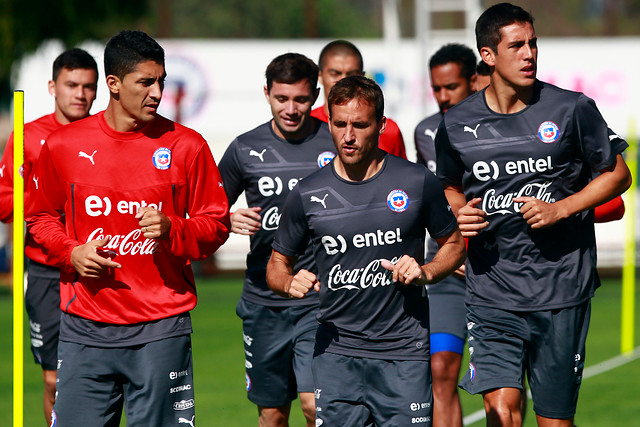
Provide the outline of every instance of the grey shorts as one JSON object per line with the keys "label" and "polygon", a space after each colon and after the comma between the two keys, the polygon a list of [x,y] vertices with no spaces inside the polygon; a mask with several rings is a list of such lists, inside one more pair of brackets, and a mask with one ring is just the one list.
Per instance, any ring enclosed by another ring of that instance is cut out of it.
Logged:
{"label": "grey shorts", "polygon": [[459,386],[474,395],[505,387],[523,389],[524,375],[528,378],[536,414],[547,418],[568,419],[575,414],[585,357],[585,345],[590,318],[590,300],[577,306],[547,311],[525,312],[515,312],[480,306],[468,305],[467,319],[469,331],[470,366]]}
{"label": "grey shorts", "polygon": [[56,398],[52,418],[59,426],[70,427],[102,426],[109,427],[119,427],[124,404],[128,426],[158,426],[193,425],[195,418],[191,340],[190,335],[182,335],[135,346],[110,348],[96,347],[62,341],[59,344],[58,380]]}
{"label": "grey shorts", "polygon": [[300,392],[313,392],[313,378],[311,372],[311,364],[316,332],[318,323],[316,319],[318,309],[317,305],[308,306],[274,307],[259,305],[241,298],[236,307],[236,313],[242,320],[245,357],[245,376],[248,399],[257,405],[265,407],[278,407],[286,405],[295,399]]}
{"label": "grey shorts", "polygon": [[382,426],[431,426],[433,402],[431,371],[429,361],[393,360],[386,360],[347,356],[330,353],[322,353],[313,358],[313,370],[315,385],[316,411],[316,425],[350,427],[369,425]]}
{"label": "grey shorts", "polygon": [[465,293],[465,283],[464,279],[449,276],[436,284],[428,286],[429,307],[430,319],[430,334],[445,333],[453,335],[463,340],[466,338],[466,309],[464,301]]}
{"label": "grey shorts", "polygon": [[[30,329],[31,349],[35,363],[40,364],[43,370],[56,370],[61,311],[60,306],[60,279],[58,270],[32,261],[29,267],[27,291],[25,295],[25,305],[29,320]],[[41,277],[36,274],[40,270],[51,275],[56,273],[58,277]]]}

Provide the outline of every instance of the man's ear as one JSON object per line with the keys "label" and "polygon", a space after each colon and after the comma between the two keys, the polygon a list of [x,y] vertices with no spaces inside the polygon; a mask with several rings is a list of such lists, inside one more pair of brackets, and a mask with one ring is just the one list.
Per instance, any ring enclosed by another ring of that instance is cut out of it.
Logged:
{"label": "man's ear", "polygon": [[110,92],[115,94],[119,93],[120,88],[121,84],[121,81],[117,76],[113,75],[107,75],[106,80],[107,86]]}
{"label": "man's ear", "polygon": [[56,95],[55,92],[55,81],[53,80],[49,80],[48,85],[48,91],[52,97],[53,95],[54,99]]}
{"label": "man's ear", "polygon": [[487,47],[482,47],[480,51],[480,53],[482,60],[490,66],[495,66],[495,58],[496,54],[495,53],[491,48]]}

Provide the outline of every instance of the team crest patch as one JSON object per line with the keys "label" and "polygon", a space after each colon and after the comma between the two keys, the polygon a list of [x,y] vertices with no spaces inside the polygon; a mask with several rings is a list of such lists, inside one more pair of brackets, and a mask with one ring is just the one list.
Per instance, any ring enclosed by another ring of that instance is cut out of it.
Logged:
{"label": "team crest patch", "polygon": [[161,147],[156,150],[153,155],[152,159],[155,167],[160,170],[165,170],[170,167],[171,159],[171,150],[165,147]]}
{"label": "team crest patch", "polygon": [[559,135],[559,129],[557,125],[553,122],[549,121],[545,121],[539,126],[538,131],[538,136],[541,141],[545,143],[553,143],[558,139]]}
{"label": "team crest patch", "polygon": [[24,179],[24,164],[22,164],[19,168],[19,172],[20,176]]}
{"label": "team crest patch", "polygon": [[476,373],[476,371],[475,366],[471,363],[469,363],[469,369],[470,381],[473,381],[475,377]]}
{"label": "team crest patch", "polygon": [[387,202],[388,206],[392,211],[397,212],[404,212],[408,208],[409,204],[409,197],[404,191],[399,189],[395,189],[388,194],[387,198]]}
{"label": "team crest patch", "polygon": [[252,387],[252,383],[250,378],[248,374],[246,373],[245,372],[246,386],[246,391],[248,392],[250,391]]}
{"label": "team crest patch", "polygon": [[323,152],[318,156],[317,161],[318,167],[322,168],[323,167],[330,163],[335,156],[334,152],[326,151],[324,152]]}

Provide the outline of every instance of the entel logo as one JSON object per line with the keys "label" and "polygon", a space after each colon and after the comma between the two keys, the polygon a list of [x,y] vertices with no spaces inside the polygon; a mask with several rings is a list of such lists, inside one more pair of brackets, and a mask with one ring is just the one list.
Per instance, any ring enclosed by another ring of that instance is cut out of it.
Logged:
{"label": "entel logo", "polygon": [[[85,208],[86,212],[89,216],[96,217],[102,215],[107,216],[111,213],[112,207],[112,203],[109,197],[100,198],[100,196],[92,195],[85,198]],[[138,209],[142,207],[149,207],[157,210],[162,211],[162,201],[157,204],[153,203],[148,203],[144,200],[140,201],[129,201],[121,200],[117,202],[116,209],[118,213],[125,214],[133,214],[137,213]]]}
{"label": "entel logo", "polygon": [[[509,175],[536,173],[541,173],[553,169],[551,155],[544,158],[534,159],[530,157],[523,160],[509,161],[505,163],[504,168],[505,173]],[[472,174],[480,181],[486,182],[491,179],[496,180],[500,174],[500,169],[496,161],[492,161],[488,163],[484,161],[476,161],[472,167]]]}
{"label": "entel logo", "polygon": [[[269,197],[274,195],[280,195],[283,190],[283,182],[280,177],[276,177],[272,178],[268,176],[264,176],[266,177],[261,177],[258,181],[258,189],[260,193],[265,197]],[[295,187],[300,179],[298,178],[293,178],[288,181],[287,186],[290,191]]]}
{"label": "entel logo", "polygon": [[[372,232],[354,235],[352,239],[352,245],[356,248],[358,248],[381,246],[394,244],[402,241],[400,228],[398,227],[394,230],[385,231],[379,230]],[[339,252],[344,254],[348,246],[346,240],[342,235],[337,235],[335,238],[331,236],[322,236],[321,241],[328,255],[335,255]]]}
{"label": "entel logo", "polygon": [[173,371],[169,373],[169,378],[172,380],[174,380],[181,377],[188,376],[188,370],[183,370],[185,371]]}

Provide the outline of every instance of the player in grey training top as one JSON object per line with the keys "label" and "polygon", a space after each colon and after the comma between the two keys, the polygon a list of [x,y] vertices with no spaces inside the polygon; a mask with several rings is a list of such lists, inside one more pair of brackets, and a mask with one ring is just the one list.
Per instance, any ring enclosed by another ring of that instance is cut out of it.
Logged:
{"label": "player in grey training top", "polygon": [[[584,345],[589,322],[590,300],[598,283],[592,208],[623,193],[630,183],[630,175],[621,154],[627,144],[609,141],[607,126],[591,99],[580,93],[563,90],[536,79],[537,42],[531,16],[519,7],[503,3],[488,8],[476,22],[476,35],[481,57],[492,69],[491,83],[486,89],[466,99],[447,112],[436,135],[437,171],[464,236],[469,237],[468,258],[466,265],[470,368],[460,385],[472,393],[483,393],[489,425],[519,425],[521,419],[519,407],[523,378],[527,372],[539,425],[572,425],[584,362]],[[594,170],[602,173],[591,180]]]}
{"label": "player in grey training top", "polygon": [[[233,232],[250,236],[251,242],[244,285],[237,312],[243,320],[248,398],[258,405],[261,426],[288,425],[290,403],[299,391],[302,407],[309,426],[314,425],[315,409],[310,365],[316,326],[317,293],[304,300],[293,300],[276,295],[267,286],[265,275],[273,238],[278,227],[286,197],[302,178],[326,165],[335,155],[335,150],[326,124],[310,116],[311,107],[318,96],[317,82],[318,70],[312,61],[302,55],[289,53],[275,58],[267,68],[265,94],[272,110],[273,119],[235,139],[228,148],[219,165],[229,203],[233,204],[244,190],[249,208],[237,209],[231,218]],[[315,271],[311,250],[300,258],[296,269]]]}
{"label": "player in grey training top", "polygon": [[[439,284],[428,287],[430,310],[430,339],[434,403],[434,427],[463,427],[462,412],[458,392],[458,382],[466,333],[464,296],[465,292],[464,265],[452,275],[442,280]],[[429,63],[431,86],[440,111],[420,122],[415,131],[415,142],[418,155],[418,163],[424,164],[435,174],[436,170],[435,137],[440,122],[446,111],[473,93],[472,86],[475,79],[476,56],[470,48],[464,45],[454,43],[443,46],[430,58]],[[436,241],[430,238],[428,242],[427,260],[431,260],[438,249]]]}
{"label": "player in grey training top", "polygon": [[[429,369],[428,303],[422,285],[436,282],[452,272],[464,259],[464,245],[437,178],[423,167],[387,154],[377,147],[378,136],[384,129],[382,91],[373,81],[354,75],[337,82],[329,95],[330,127],[338,155],[331,165],[302,180],[287,199],[282,219],[286,226],[278,229],[267,271],[269,286],[280,293],[295,298],[304,297],[310,289],[320,290],[320,310],[313,365],[318,425],[363,425],[368,420],[378,425],[430,425],[432,404]],[[313,248],[318,270],[317,275],[307,271],[293,272],[296,257],[302,255],[310,242]],[[430,263],[423,265],[426,228],[442,247]]]}

